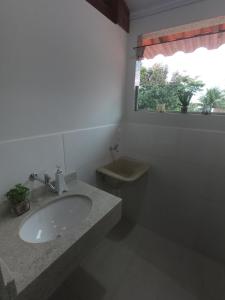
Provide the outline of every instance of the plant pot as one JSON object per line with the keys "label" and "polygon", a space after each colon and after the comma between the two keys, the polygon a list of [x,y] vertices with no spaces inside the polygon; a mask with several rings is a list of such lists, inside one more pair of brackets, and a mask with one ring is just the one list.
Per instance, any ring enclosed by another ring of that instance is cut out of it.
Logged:
{"label": "plant pot", "polygon": [[181,106],[181,113],[187,113],[188,110],[188,106]]}
{"label": "plant pot", "polygon": [[13,204],[12,207],[12,212],[17,216],[19,216],[30,210],[30,201],[27,199],[17,204]]}
{"label": "plant pot", "polygon": [[161,113],[166,111],[165,104],[157,104],[156,110],[157,112],[161,112]]}
{"label": "plant pot", "polygon": [[212,108],[210,105],[204,105],[203,109],[202,110],[202,114],[209,115],[207,114],[211,114]]}

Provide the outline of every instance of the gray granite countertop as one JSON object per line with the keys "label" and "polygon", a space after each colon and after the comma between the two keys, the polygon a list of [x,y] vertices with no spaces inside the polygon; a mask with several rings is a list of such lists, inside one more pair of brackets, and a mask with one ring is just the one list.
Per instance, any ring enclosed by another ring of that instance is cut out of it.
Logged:
{"label": "gray granite countertop", "polygon": [[14,217],[9,213],[0,217],[0,259],[4,262],[8,269],[10,274],[15,283],[17,294],[20,293],[54,262],[82,237],[87,232],[114,208],[121,205],[121,199],[80,181],[76,180],[72,180],[68,183],[69,191],[64,195],[77,194],[87,195],[92,201],[92,208],[90,213],[87,218],[80,223],[73,231],[68,231],[60,238],[44,243],[36,244],[28,243],[20,239],[19,234],[19,230],[24,220],[42,207],[59,198],[60,197],[49,192],[35,198],[31,202],[31,210],[25,214],[19,217]]}

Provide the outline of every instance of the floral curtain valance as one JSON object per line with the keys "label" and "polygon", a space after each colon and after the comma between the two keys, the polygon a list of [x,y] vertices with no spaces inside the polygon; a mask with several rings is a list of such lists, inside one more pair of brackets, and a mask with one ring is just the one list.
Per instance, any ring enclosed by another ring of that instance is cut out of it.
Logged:
{"label": "floral curtain valance", "polygon": [[159,54],[166,56],[170,56],[179,51],[184,51],[182,52],[188,53],[192,52],[198,48],[202,47],[206,47],[208,49],[215,49],[225,43],[225,17],[222,17],[202,22],[195,23],[188,25],[177,27],[153,33],[140,36],[138,40],[138,47],[136,47],[136,54],[137,60],[145,59],[151,59],[155,56]]}

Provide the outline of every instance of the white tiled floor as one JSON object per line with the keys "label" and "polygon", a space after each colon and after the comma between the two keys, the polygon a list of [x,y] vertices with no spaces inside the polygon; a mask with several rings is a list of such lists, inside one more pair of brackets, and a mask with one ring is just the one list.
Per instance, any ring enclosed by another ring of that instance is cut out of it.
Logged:
{"label": "white tiled floor", "polygon": [[221,300],[225,300],[225,277],[224,266],[201,255],[165,239],[146,229],[137,225],[133,227],[124,221],[115,228],[81,264],[80,266],[66,282],[56,291],[51,300],[132,300]]}

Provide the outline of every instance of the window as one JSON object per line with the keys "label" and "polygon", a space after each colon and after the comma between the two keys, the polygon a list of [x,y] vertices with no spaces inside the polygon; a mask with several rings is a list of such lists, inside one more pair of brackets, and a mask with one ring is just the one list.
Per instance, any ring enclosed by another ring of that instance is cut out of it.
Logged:
{"label": "window", "polygon": [[207,114],[212,112],[215,113],[225,113],[225,18],[221,17],[216,19],[210,20],[204,23],[204,28],[202,22],[171,29],[166,31],[140,36],[136,50],[137,58],[135,84],[136,99],[135,106],[136,110],[142,110],[164,112],[164,111],[175,112],[194,112]]}

